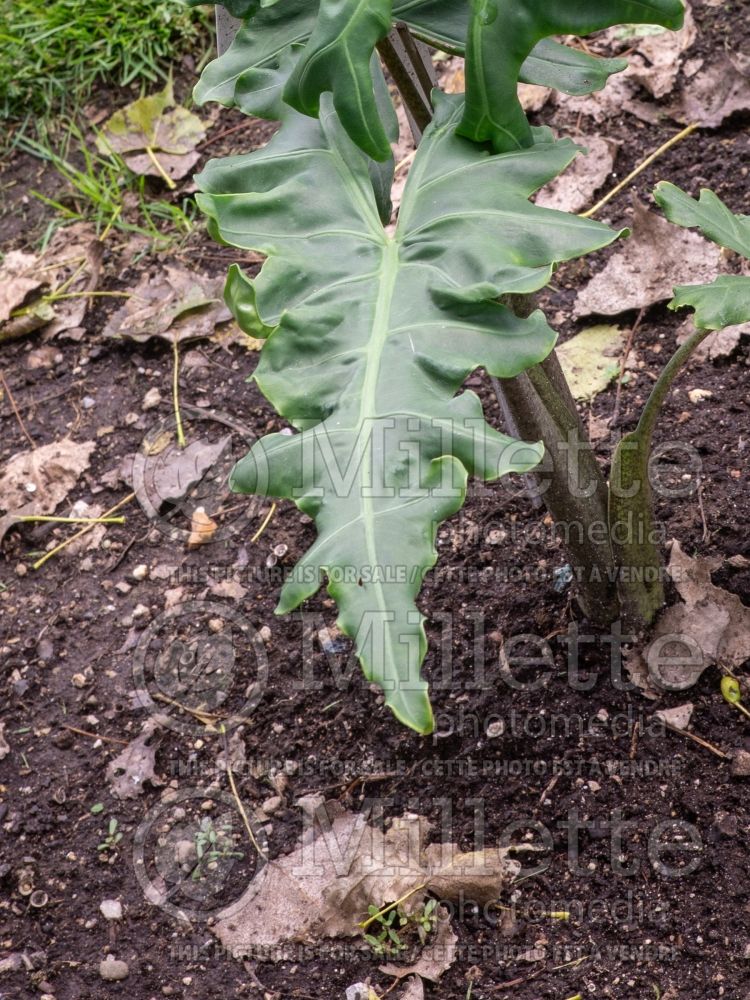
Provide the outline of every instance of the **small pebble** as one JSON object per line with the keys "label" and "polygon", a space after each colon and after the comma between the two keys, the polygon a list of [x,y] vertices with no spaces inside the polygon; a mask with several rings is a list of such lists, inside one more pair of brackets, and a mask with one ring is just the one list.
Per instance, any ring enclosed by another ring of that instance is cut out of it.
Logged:
{"label": "small pebble", "polygon": [[145,395],[142,402],[142,410],[147,411],[157,408],[161,403],[162,399],[161,394],[158,388],[152,387]]}
{"label": "small pebble", "polygon": [[693,389],[688,392],[688,397],[691,403],[698,404],[713,397],[713,393],[709,390],[699,389]]}
{"label": "small pebble", "polygon": [[85,675],[81,673],[76,673],[71,677],[71,681],[74,686],[78,688],[82,688],[86,686],[87,681]]}
{"label": "small pebble", "polygon": [[109,899],[105,899],[100,904],[100,911],[106,920],[120,920],[122,917],[122,906],[119,900]]}
{"label": "small pebble", "polygon": [[15,570],[17,577],[23,577],[27,575],[28,569],[26,565],[22,563],[17,563]]}
{"label": "small pebble", "polygon": [[86,410],[93,408],[96,404],[96,400],[89,396],[84,396],[81,402],[82,408]]}
{"label": "small pebble", "polygon": [[116,959],[111,956],[107,956],[107,958],[100,963],[99,968],[100,977],[106,981],[117,981],[124,980],[129,974],[129,967],[126,961]]}
{"label": "small pebble", "polygon": [[750,776],[750,752],[740,749],[736,749],[733,754],[730,769],[732,776],[739,777],[746,777]]}
{"label": "small pebble", "polygon": [[132,578],[137,581],[142,581],[146,579],[149,574],[148,566],[145,564],[138,564],[133,570],[131,574]]}
{"label": "small pebble", "polygon": [[283,799],[279,796],[272,796],[263,802],[261,808],[266,815],[274,815],[283,805]]}
{"label": "small pebble", "polygon": [[266,643],[270,641],[272,636],[271,630],[269,626],[263,625],[259,630],[259,635],[262,641]]}

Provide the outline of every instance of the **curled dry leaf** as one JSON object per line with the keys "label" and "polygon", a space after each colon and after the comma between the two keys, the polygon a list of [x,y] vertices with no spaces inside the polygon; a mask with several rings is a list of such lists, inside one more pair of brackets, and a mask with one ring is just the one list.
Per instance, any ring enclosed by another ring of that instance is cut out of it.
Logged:
{"label": "curled dry leaf", "polygon": [[143,786],[146,781],[153,781],[155,777],[155,757],[158,744],[157,734],[161,726],[161,717],[155,716],[145,722],[141,732],[123,751],[108,764],[105,775],[112,787],[113,794],[122,800],[137,798],[143,791]]}
{"label": "curled dry leaf", "polygon": [[237,957],[262,954],[266,959],[283,954],[284,945],[294,942],[312,943],[328,937],[351,937],[360,933],[359,923],[368,916],[368,906],[404,898],[404,911],[413,912],[423,905],[429,891],[444,899],[470,898],[481,904],[496,899],[505,885],[518,873],[518,864],[507,857],[507,850],[495,849],[463,854],[455,844],[423,846],[429,823],[422,817],[410,815],[395,819],[386,833],[369,824],[363,815],[343,811],[336,802],[316,809],[314,826],[306,831],[294,851],[264,866],[238,902],[219,915],[213,929],[223,944]]}
{"label": "curled dry leaf", "polygon": [[88,468],[90,457],[95,448],[94,442],[75,442],[65,438],[33,450],[17,453],[10,458],[0,478],[0,504],[6,513],[0,520],[0,540],[18,517],[52,514],[76,484],[82,472]]}
{"label": "curled dry leaf", "polygon": [[682,54],[693,45],[697,37],[697,31],[689,3],[686,2],[685,20],[683,28],[676,32],[667,30],[661,31],[657,34],[646,35],[638,41],[635,54],[632,58],[630,72],[631,78],[641,85],[658,99],[669,95],[673,90],[679,74]]}
{"label": "curled dry leaf", "polygon": [[5,723],[0,721],[0,762],[10,753],[10,747],[4,735],[5,729]]}
{"label": "curled dry leaf", "polygon": [[399,1000],[424,1000],[424,987],[422,981],[418,976],[413,976],[406,984],[406,988],[400,996]]}
{"label": "curled dry leaf", "polygon": [[694,232],[674,226],[656,212],[652,212],[638,200],[633,200],[632,234],[613,255],[605,266],[578,294],[574,309],[576,317],[591,315],[616,315],[626,311],[641,309],[672,298],[674,285],[710,283],[721,270],[721,249]]}
{"label": "curled dry leaf", "polygon": [[739,667],[750,655],[750,610],[744,606],[738,596],[714,585],[711,580],[712,562],[702,558],[692,558],[685,554],[677,541],[673,541],[668,571],[683,602],[663,610],[654,628],[649,643],[642,651],[632,651],[626,664],[631,677],[647,697],[656,697],[665,690],[680,691],[693,686],[708,667],[716,663],[731,669]]}
{"label": "curled dry leaf", "polygon": [[145,273],[122,307],[111,317],[104,330],[105,335],[120,337],[143,343],[154,337],[163,339],[171,344],[176,339],[180,343],[210,337],[216,326],[231,320],[231,315],[223,301],[223,279],[211,278],[172,264],[159,269],[153,275]]}
{"label": "curled dry leaf", "polygon": [[599,136],[589,136],[576,140],[587,150],[586,155],[579,155],[566,171],[540,191],[536,198],[536,204],[543,207],[571,213],[579,212],[592,202],[594,194],[604,185],[613,169],[617,150],[617,144]]}
{"label": "curled dry leaf", "polygon": [[[96,239],[94,228],[84,223],[77,223],[57,231],[44,253],[40,256],[13,251],[7,254],[0,270],[0,341],[18,338],[41,328],[50,336],[71,329],[80,327],[90,302],[90,294],[98,283],[104,246]],[[64,292],[66,298],[54,299],[56,291]]]}
{"label": "curled dry leaf", "polygon": [[187,541],[188,548],[196,548],[211,542],[218,528],[218,524],[206,514],[205,509],[201,507],[197,507],[192,514],[190,528],[190,534]]}
{"label": "curled dry leaf", "polygon": [[188,174],[200,157],[195,147],[206,137],[202,121],[194,114],[183,107],[175,105],[171,80],[161,92],[137,100],[118,111],[104,123],[96,142],[99,151],[106,154],[112,151],[121,155],[133,173],[157,176],[167,175],[173,179],[180,179]]}

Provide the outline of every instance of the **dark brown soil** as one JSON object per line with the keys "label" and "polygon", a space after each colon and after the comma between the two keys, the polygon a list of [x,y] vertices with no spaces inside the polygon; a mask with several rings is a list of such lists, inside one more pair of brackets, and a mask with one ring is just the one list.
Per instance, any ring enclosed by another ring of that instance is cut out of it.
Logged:
{"label": "dark brown soil", "polygon": [[[239,623],[225,709],[249,718],[240,730],[247,763],[237,767],[238,792],[251,811],[280,790],[283,800],[267,831],[271,858],[289,851],[303,828],[298,798],[318,792],[356,811],[383,800],[387,816],[421,812],[433,821],[431,837],[474,849],[480,832],[488,845],[504,836],[544,848],[522,859],[537,870],[488,913],[467,904],[454,918],[459,958],[425,996],[456,1000],[565,1000],[576,996],[642,1000],[746,1000],[750,997],[749,780],[730,776],[729,762],[658,724],[654,709],[694,702],[692,731],[724,751],[750,747],[748,722],[720,697],[718,670],[708,670],[695,689],[650,702],[627,683],[615,644],[581,624],[581,675],[568,673],[569,629],[577,614],[568,588],[555,586],[567,558],[517,481],[472,490],[467,506],[439,532],[441,561],[421,592],[431,646],[424,673],[432,680],[437,732],[424,740],[399,726],[356,671],[347,677],[348,644],[336,639],[326,653],[314,633],[335,622],[335,608],[323,592],[289,618],[274,618],[280,574],[313,540],[313,531],[290,503],[281,503],[255,543],[270,505],[238,506],[230,498],[215,543],[187,550],[184,518],[153,521],[134,500],[123,509],[128,523],[110,528],[97,548],[56,556],[35,572],[33,561],[69,530],[51,525],[28,527],[5,537],[0,565],[0,687],[9,753],[0,763],[0,957],[25,952],[28,967],[0,973],[0,997],[104,998],[205,1000],[216,997],[343,998],[348,985],[369,979],[380,996],[393,980],[377,970],[382,961],[345,943],[339,953],[295,956],[289,962],[244,963],[222,953],[210,931],[211,914],[243,892],[253,871],[252,853],[227,866],[217,891],[208,878],[178,885],[174,901],[194,914],[188,922],[146,900],[142,872],[158,882],[154,844],[167,814],[182,807],[188,821],[233,810],[221,759],[225,739],[183,712],[159,736],[154,777],[134,799],[116,799],[104,771],[153,714],[134,693],[154,677],[138,674],[140,650],[212,634],[216,618]],[[169,346],[136,347],[102,338],[109,302],[89,312],[84,342],[56,341],[62,359],[46,370],[26,367],[35,338],[2,346],[3,370],[26,430],[38,445],[64,437],[97,442],[91,465],[71,495],[110,508],[131,491],[115,474],[159,420],[171,417]],[[750,557],[748,475],[750,352],[745,341],[730,359],[687,368],[666,404],[659,440],[691,443],[701,457],[701,492],[657,504],[664,537],[723,563],[714,579],[750,605],[750,571],[731,556]],[[197,344],[205,365],[183,366],[181,394],[191,426],[214,438],[232,421],[249,439],[284,426],[247,377],[256,358],[239,345]],[[750,151],[745,121],[738,119],[677,147],[633,185],[643,199],[660,177],[693,189],[701,177],[735,209],[747,211]],[[645,316],[633,346],[644,365],[623,389],[620,428],[632,429],[655,374],[672,351],[679,319],[662,307]],[[625,116],[604,130],[621,139],[620,177],[674,131]],[[524,634],[534,656],[541,638],[549,642],[555,666],[540,682],[539,666],[519,671],[515,690],[500,669],[500,642]],[[738,46],[740,4],[695,9],[706,47]],[[225,134],[243,119],[222,112],[205,152],[218,154],[267,139],[268,126]],[[606,257],[563,271],[547,303],[550,316],[569,307],[574,290]],[[198,235],[180,259],[220,274],[234,255]],[[1,400],[3,461],[28,447],[7,394]],[[106,262],[106,288],[132,285],[148,260],[129,268],[114,245]],[[98,964],[109,952],[130,965],[125,982],[103,983]],[[240,600],[215,595],[216,585],[236,576],[247,591]],[[470,378],[498,425],[500,417],[485,378]],[[98,909],[105,898],[122,901],[123,919],[108,923]],[[595,398],[595,417],[613,414],[615,388]],[[160,409],[143,414],[140,403],[152,386],[163,392]],[[32,216],[36,230],[8,229],[15,245],[36,237],[45,222]],[[182,618],[164,620],[169,599],[192,603]],[[113,817],[123,838],[109,850],[99,850]],[[628,195],[622,195],[606,214],[616,223],[627,217]],[[686,391],[697,386],[714,394],[698,406],[688,403]],[[47,894],[46,906],[30,905],[29,887]],[[131,574],[142,563],[152,572],[139,583]],[[260,681],[258,705],[246,690]],[[612,445],[604,441],[599,452],[607,463]]]}

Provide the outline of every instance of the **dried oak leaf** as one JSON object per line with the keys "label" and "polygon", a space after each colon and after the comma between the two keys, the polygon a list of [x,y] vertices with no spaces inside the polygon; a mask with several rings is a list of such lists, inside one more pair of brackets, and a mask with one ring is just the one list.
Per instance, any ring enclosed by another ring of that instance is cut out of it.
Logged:
{"label": "dried oak leaf", "polygon": [[633,205],[632,235],[578,294],[573,313],[578,317],[590,315],[616,315],[626,311],[641,309],[672,298],[674,285],[711,283],[721,270],[721,249],[694,232],[674,226],[634,198]]}
{"label": "dried oak leaf", "polygon": [[107,765],[106,778],[111,784],[113,793],[121,800],[137,798],[143,791],[145,781],[154,782],[155,776],[155,757],[158,744],[156,734],[160,730],[162,721],[160,716],[154,716],[146,721],[139,736],[132,740],[124,750]]}
{"label": "dried oak leaf", "polygon": [[647,697],[656,698],[663,691],[681,691],[693,686],[708,667],[716,663],[731,669],[737,668],[750,657],[750,610],[743,605],[739,597],[713,584],[710,576],[714,565],[711,561],[686,555],[676,540],[672,544],[668,571],[683,602],[666,609],[661,613],[652,632],[650,642],[644,649],[630,652],[626,665],[632,679]]}
{"label": "dried oak leaf", "polygon": [[122,156],[130,170],[141,175],[162,176],[166,173],[172,179],[179,179],[187,175],[201,157],[195,148],[206,137],[202,121],[186,108],[175,105],[171,80],[161,92],[137,100],[119,110],[105,122],[97,139],[97,148],[104,154],[114,152]]}
{"label": "dried oak leaf", "polygon": [[420,908],[429,892],[450,901],[464,896],[480,903],[493,901],[519,870],[517,863],[507,857],[507,851],[499,849],[464,854],[453,844],[422,846],[429,826],[423,817],[410,815],[395,819],[386,833],[369,824],[363,815],[342,811],[336,802],[316,809],[314,826],[305,833],[293,852],[265,865],[238,902],[219,915],[213,929],[221,941],[235,956],[259,954],[269,958],[283,954],[284,945],[294,942],[312,943],[323,938],[357,936],[360,922],[367,917],[368,907],[407,897],[403,905],[408,913]]}
{"label": "dried oak leaf", "polygon": [[222,300],[222,279],[207,277],[177,266],[171,265],[158,270],[154,275],[144,274],[122,307],[113,314],[104,329],[105,335],[125,338],[142,344],[155,336],[173,344],[175,337],[179,343],[211,337],[218,324],[228,322],[232,316]]}

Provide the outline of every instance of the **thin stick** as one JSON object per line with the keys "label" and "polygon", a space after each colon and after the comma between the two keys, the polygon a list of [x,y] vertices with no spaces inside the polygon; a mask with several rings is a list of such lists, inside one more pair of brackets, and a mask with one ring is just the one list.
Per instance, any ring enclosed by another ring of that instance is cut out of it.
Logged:
{"label": "thin stick", "polygon": [[62,724],[62,728],[83,736],[107,742],[124,746],[129,746],[128,742],[120,739],[105,736],[78,728],[67,724]]}
{"label": "thin stick", "polygon": [[3,373],[0,370],[0,380],[11,404],[15,416],[21,430],[31,446],[32,450],[36,449],[35,443],[31,437],[21,417],[13,395]]}
{"label": "thin stick", "polygon": [[149,146],[146,147],[146,152],[149,158],[157,170],[159,174],[164,180],[170,190],[174,190],[176,188],[176,184],[170,176],[166,172],[157,158],[153,149]]}
{"label": "thin stick", "polygon": [[708,526],[705,510],[703,495],[703,483],[699,474],[697,480],[697,489],[699,510],[702,522],[702,538],[703,542],[707,542],[710,537],[710,532]]}
{"label": "thin stick", "polygon": [[194,717],[203,724],[207,726],[213,726],[214,722],[219,720],[221,716],[197,709],[193,709],[161,693],[155,693],[153,697],[156,700],[169,704]]}
{"label": "thin stick", "polygon": [[234,779],[225,727],[222,724],[220,731],[224,739],[227,775],[232,793],[244,823],[247,832],[253,846],[260,857],[267,861],[268,859],[260,847],[253,831],[243,804],[239,796]]}
{"label": "thin stick", "polygon": [[256,542],[261,536],[271,519],[276,509],[276,503],[273,502],[270,510],[257,532],[251,539],[251,543]]}
{"label": "thin stick", "polygon": [[696,735],[687,731],[674,726],[665,722],[667,728],[671,731],[686,737],[705,748],[719,757],[723,759],[729,759],[729,755],[719,749],[707,741]]}
{"label": "thin stick", "polygon": [[180,364],[178,338],[175,331],[172,343],[174,364],[173,365],[173,401],[177,435],[177,441],[178,445],[181,449],[185,447],[186,441],[182,421],[179,402],[179,370]]}
{"label": "thin stick", "polygon": [[695,122],[689,125],[662,145],[649,156],[589,210],[580,214],[580,218],[591,218],[614,197],[653,163],[675,145],[690,135],[699,127],[699,123]]}
{"label": "thin stick", "polygon": [[87,524],[124,524],[126,521],[125,517],[95,517],[97,518],[44,516],[23,516],[15,519],[17,523],[42,522],[46,523]]}
{"label": "thin stick", "polygon": [[413,888],[398,899],[371,916],[366,920],[359,923],[358,925],[362,930],[366,930],[373,922],[386,914],[398,906],[413,895],[421,890],[426,888],[429,883],[425,882]]}
{"label": "thin stick", "polygon": [[[38,570],[45,562],[77,539],[86,534],[93,529],[94,524],[88,524],[80,530],[58,545],[47,553],[32,566],[33,570]],[[124,506],[132,501],[137,496],[134,491],[126,497],[104,514],[103,517],[108,517]]]}

